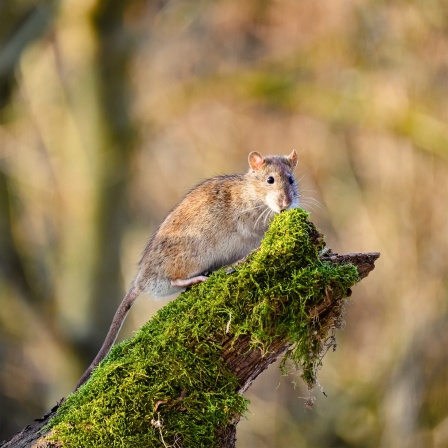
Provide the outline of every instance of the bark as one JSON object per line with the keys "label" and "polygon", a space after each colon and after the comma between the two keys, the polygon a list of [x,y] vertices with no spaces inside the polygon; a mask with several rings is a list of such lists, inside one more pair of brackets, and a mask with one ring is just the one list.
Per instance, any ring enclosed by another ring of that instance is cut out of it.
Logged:
{"label": "bark", "polygon": [[[287,340],[279,338],[272,344],[270,353],[263,355],[259,349],[249,349],[250,336],[243,335],[231,344],[232,336],[228,335],[222,340],[224,358],[231,371],[238,377],[241,393],[245,392],[259,374],[264,370],[289,348],[290,344]],[[59,446],[53,442],[46,441],[43,435],[38,432],[49,420],[55,413],[59,405],[56,405],[50,412],[33,424],[28,426],[9,441],[2,444],[2,448],[15,448],[36,447],[47,448]],[[361,279],[366,277],[375,267],[374,263],[379,257],[380,253],[356,253],[341,255],[329,253],[320,258],[338,265],[351,263],[356,266]],[[217,428],[220,442],[219,448],[234,448],[236,441],[236,427],[240,416],[235,416],[234,421],[222,428]],[[319,317],[323,324],[332,325],[333,311],[335,301],[339,301],[341,297],[334,297],[330,292],[318,309]]]}

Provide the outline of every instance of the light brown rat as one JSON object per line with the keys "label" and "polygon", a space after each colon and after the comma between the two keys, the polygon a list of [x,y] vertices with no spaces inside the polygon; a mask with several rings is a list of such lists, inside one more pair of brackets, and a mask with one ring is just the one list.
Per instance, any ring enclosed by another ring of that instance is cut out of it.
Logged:
{"label": "light brown rat", "polygon": [[207,180],[193,188],[169,214],[148,242],[143,253],[135,280],[118,308],[102,347],[94,360],[77,383],[76,390],[88,379],[92,371],[107,354],[114,343],[124,320],[135,299],[143,292],[147,292],[156,299],[181,292],[187,287],[207,280],[206,273],[236,262],[258,247],[264,234],[267,229],[274,214],[299,206],[299,194],[293,171],[297,164],[298,156],[294,149],[289,156],[263,156],[257,152],[251,152],[248,157],[249,170],[244,174],[218,176]]}

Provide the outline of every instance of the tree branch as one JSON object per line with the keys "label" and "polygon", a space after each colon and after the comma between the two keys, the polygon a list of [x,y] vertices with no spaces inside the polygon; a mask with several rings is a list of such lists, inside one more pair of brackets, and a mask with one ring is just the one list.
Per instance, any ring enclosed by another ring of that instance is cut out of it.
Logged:
{"label": "tree branch", "polygon": [[105,361],[97,368],[88,382],[66,400],[40,439],[35,433],[54,416],[57,408],[2,447],[111,446],[118,440],[130,447],[153,446],[235,448],[236,426],[247,405],[242,395],[261,372],[280,356],[293,361],[311,390],[317,381],[317,371],[327,350],[335,344],[334,331],[341,326],[346,296],[350,295],[350,287],[373,270],[378,253],[337,255],[327,250],[324,255],[322,238],[302,210],[293,210],[280,215],[275,219],[260,248],[230,275],[221,270],[211,276],[207,282],[191,289],[166,306],[131,339],[115,347]]}

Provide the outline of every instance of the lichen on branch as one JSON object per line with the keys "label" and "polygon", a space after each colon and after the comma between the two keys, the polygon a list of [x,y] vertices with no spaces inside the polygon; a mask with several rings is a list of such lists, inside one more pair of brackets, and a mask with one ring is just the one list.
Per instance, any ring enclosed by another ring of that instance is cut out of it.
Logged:
{"label": "lichen on branch", "polygon": [[308,219],[308,214],[300,209],[294,209],[276,216],[259,249],[251,254],[229,274],[224,268],[213,273],[207,281],[190,289],[163,308],[130,339],[116,346],[95,371],[89,381],[67,399],[47,428],[51,439],[66,447],[108,447],[113,446],[140,447],[145,446],[212,447],[218,444],[217,432],[238,419],[247,409],[248,401],[238,392],[246,388],[237,361],[246,355],[234,356],[242,339],[249,340],[247,352],[257,353],[260,358],[266,357],[281,343],[288,350],[285,358],[291,359],[300,370],[303,378],[310,387],[314,386],[328,336],[338,324],[349,288],[360,279],[353,265],[333,265],[318,258],[324,246],[322,237]]}

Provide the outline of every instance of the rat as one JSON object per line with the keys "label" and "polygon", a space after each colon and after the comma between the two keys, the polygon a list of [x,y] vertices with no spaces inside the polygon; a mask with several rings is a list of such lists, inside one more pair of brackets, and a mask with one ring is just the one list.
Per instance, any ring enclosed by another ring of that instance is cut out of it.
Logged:
{"label": "rat", "polygon": [[223,175],[208,179],[193,188],[168,215],[149,240],[143,252],[138,271],[133,283],[118,308],[102,347],[77,384],[75,390],[87,381],[92,371],[105,357],[114,343],[127,314],[137,297],[143,292],[147,292],[156,299],[182,292],[188,287],[207,280],[206,274],[225,266],[237,262],[258,247],[274,215],[299,206],[299,192],[293,172],[298,162],[297,152],[293,150],[288,156],[264,156],[255,151],[250,153],[248,157],[249,169],[245,174]]}

